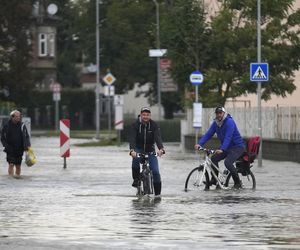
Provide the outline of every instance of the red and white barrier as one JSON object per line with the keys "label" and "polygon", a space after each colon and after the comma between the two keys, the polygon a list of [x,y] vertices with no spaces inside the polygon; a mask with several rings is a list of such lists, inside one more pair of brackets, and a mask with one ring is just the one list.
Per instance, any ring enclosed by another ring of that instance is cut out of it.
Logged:
{"label": "red and white barrier", "polygon": [[70,120],[68,119],[64,119],[60,120],[60,156],[66,158],[66,157],[70,157]]}

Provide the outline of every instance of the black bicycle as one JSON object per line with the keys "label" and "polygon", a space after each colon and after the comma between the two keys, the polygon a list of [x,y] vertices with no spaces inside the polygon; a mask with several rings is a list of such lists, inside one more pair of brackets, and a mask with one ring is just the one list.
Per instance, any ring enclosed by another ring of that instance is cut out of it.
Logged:
{"label": "black bicycle", "polygon": [[[220,172],[216,165],[211,161],[211,157],[215,152],[214,150],[202,148],[199,148],[199,151],[205,152],[205,160],[201,162],[199,166],[193,169],[188,175],[185,184],[185,191],[196,189],[199,190],[203,189],[204,190],[209,190],[210,186],[209,184],[210,176],[208,175],[214,176],[217,181],[218,185],[216,187],[223,189],[229,189],[233,187],[234,183],[230,172],[226,169],[222,172]],[[253,162],[245,162],[242,158],[234,162],[241,181],[243,189],[256,189],[256,182],[255,177],[253,173],[250,168],[253,166]],[[220,173],[217,175],[218,171]]]}
{"label": "black bicycle", "polygon": [[151,169],[150,170],[149,157],[151,155],[155,155],[156,157],[156,153],[155,152],[148,154],[139,153],[138,152],[137,157],[140,158],[140,162],[141,168],[138,182],[137,191],[137,196],[140,196],[153,194],[153,177]]}

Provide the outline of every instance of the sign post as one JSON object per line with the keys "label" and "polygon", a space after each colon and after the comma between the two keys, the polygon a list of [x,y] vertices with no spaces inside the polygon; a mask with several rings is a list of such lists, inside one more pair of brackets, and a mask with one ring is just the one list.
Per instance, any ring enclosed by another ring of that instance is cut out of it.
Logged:
{"label": "sign post", "polygon": [[57,82],[52,82],[50,85],[50,89],[52,90],[53,94],[53,100],[55,103],[55,130],[58,131],[59,123],[59,102],[61,99],[61,85]]}
{"label": "sign post", "polygon": [[63,119],[61,120],[60,121],[60,156],[64,158],[64,163],[63,167],[64,169],[67,167],[66,160],[67,157],[70,157],[70,120],[68,119]]}
{"label": "sign post", "polygon": [[121,143],[121,130],[123,130],[124,126],[123,114],[124,96],[122,95],[115,95],[114,97],[115,115],[115,128],[118,132],[118,145],[122,144]]}
{"label": "sign post", "polygon": [[109,138],[110,140],[111,132],[111,96],[114,96],[114,94],[111,94],[111,90],[113,86],[112,85],[116,80],[116,78],[109,72],[104,76],[103,81],[107,84],[108,88],[108,124],[109,134]]}
{"label": "sign post", "polygon": [[202,127],[202,103],[198,103],[198,98],[199,100],[198,93],[198,89],[199,85],[203,83],[204,78],[202,73],[198,71],[196,71],[191,74],[190,75],[190,80],[191,84],[195,86],[195,102],[193,105],[193,127],[194,127],[196,131],[195,134],[195,139],[197,145],[198,139],[198,129]]}
{"label": "sign post", "polygon": [[261,144],[259,149],[258,162],[258,166],[261,167],[262,165],[262,131],[261,112],[261,82],[265,82],[269,80],[269,67],[268,63],[261,63],[260,60],[260,51],[258,56],[259,62],[250,64],[250,81],[253,82],[257,82],[258,86],[257,88],[258,96],[258,135],[260,136],[261,140]]}

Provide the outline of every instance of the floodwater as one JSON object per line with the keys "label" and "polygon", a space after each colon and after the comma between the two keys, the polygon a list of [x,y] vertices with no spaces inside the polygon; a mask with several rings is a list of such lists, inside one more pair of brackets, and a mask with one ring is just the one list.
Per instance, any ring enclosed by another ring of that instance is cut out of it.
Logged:
{"label": "floodwater", "polygon": [[[198,165],[198,157],[194,154],[183,154],[176,144],[166,144],[167,154],[159,160],[163,184],[162,199],[144,198],[139,200],[135,195],[135,190],[131,186],[131,162],[126,145],[119,147],[71,147],[71,156],[67,161],[67,169],[63,169],[63,162],[59,155],[58,138],[35,137],[31,140],[39,162],[30,168],[24,165],[22,179],[8,178],[5,156],[1,151],[0,186],[0,249],[126,249],[300,249],[300,164],[287,162],[264,161],[262,169],[256,166],[252,168],[257,180],[257,189],[253,191],[243,190],[239,191],[227,190],[198,191],[184,192],[185,179],[190,170]],[[77,143],[85,140],[72,140],[72,143]]]}

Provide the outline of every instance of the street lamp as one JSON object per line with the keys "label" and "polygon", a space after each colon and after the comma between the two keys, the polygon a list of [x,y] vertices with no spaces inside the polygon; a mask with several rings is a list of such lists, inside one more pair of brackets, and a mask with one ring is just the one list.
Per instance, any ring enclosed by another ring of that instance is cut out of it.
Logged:
{"label": "street lamp", "polygon": [[[160,77],[160,57],[157,57],[157,89],[158,107],[158,120],[161,120],[161,94]],[[160,49],[160,31],[159,14],[159,3],[156,1],[158,0],[153,0],[154,3],[156,7],[156,45],[157,49]]]}

